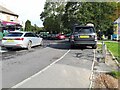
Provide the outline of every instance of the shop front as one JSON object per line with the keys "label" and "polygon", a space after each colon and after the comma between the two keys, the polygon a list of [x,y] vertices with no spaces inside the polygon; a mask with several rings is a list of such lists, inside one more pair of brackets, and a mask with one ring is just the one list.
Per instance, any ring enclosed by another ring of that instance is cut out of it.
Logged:
{"label": "shop front", "polygon": [[[10,32],[10,31],[20,30],[22,26],[19,23],[15,23],[15,22],[1,21],[1,30],[0,30],[2,34],[1,34],[1,36],[0,36],[1,38]],[[3,35],[2,35],[3,34]]]}

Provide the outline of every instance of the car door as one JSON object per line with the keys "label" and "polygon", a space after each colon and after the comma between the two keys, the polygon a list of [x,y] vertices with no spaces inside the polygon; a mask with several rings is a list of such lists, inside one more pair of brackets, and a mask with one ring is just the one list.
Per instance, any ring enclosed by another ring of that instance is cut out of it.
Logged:
{"label": "car door", "polygon": [[34,33],[33,32],[35,44],[38,45],[40,44],[41,40],[41,38],[37,35]]}
{"label": "car door", "polygon": [[26,41],[27,45],[29,41],[32,41],[32,46],[35,46],[36,44],[35,38],[34,34],[30,33],[27,33],[23,36],[25,37],[27,42]]}

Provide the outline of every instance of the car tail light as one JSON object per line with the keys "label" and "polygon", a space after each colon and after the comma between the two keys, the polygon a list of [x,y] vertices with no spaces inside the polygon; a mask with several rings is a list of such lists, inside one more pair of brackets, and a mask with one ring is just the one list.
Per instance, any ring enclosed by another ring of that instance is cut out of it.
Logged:
{"label": "car tail light", "polygon": [[74,35],[71,35],[71,39],[74,39]]}
{"label": "car tail light", "polygon": [[97,40],[97,35],[95,35],[95,40]]}
{"label": "car tail light", "polygon": [[16,44],[16,46],[21,46],[21,44]]}
{"label": "car tail light", "polygon": [[13,40],[24,40],[24,38],[16,38]]}

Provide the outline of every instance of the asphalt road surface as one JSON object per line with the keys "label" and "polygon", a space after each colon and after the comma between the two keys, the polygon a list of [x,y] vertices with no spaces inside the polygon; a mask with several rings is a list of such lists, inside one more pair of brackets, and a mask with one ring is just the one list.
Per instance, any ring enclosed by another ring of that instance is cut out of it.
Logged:
{"label": "asphalt road surface", "polygon": [[[32,50],[31,51],[23,50],[13,50],[2,54],[2,87],[4,88],[8,88],[13,87],[20,83],[24,80],[28,81],[19,86],[19,88],[89,88],[90,82],[90,80],[89,79],[92,71],[91,70],[94,57],[94,50],[90,47],[86,47],[84,48],[78,47],[74,49],[70,49],[70,46],[68,41],[64,40],[45,40],[44,42],[44,46],[39,46],[32,48]],[[39,75],[38,75],[29,81],[26,80],[31,76],[37,74],[35,73],[39,73]],[[64,57],[62,56],[65,54],[66,54]],[[38,72],[43,71],[40,73]]]}

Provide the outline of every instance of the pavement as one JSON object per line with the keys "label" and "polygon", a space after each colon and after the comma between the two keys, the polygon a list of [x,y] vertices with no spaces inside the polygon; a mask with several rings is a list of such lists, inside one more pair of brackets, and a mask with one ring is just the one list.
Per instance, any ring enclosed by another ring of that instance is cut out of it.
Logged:
{"label": "pavement", "polygon": [[[72,88],[89,88],[90,80],[89,82],[89,77],[91,72],[87,70],[83,70],[82,68],[68,67],[70,66],[56,64],[54,65],[44,72],[40,74],[40,73],[36,75],[35,76],[35,77],[27,79],[25,83],[23,82],[19,84],[18,84],[17,88],[69,88],[67,87]],[[79,72],[82,71],[82,73]],[[84,83],[81,83],[82,82]]]}
{"label": "pavement", "polygon": [[[34,52],[28,53],[24,55],[15,57],[8,60],[3,60],[3,87],[9,88],[10,85],[13,88],[89,88],[90,82],[91,71],[91,67],[93,62],[93,53],[91,49],[79,50],[81,49],[74,50],[70,50],[70,52],[67,48],[66,50],[60,49],[56,49],[47,47],[43,49],[37,50]],[[45,57],[44,53],[47,53]],[[36,69],[37,67],[37,71],[35,71]],[[58,44],[57,46],[59,46]],[[53,61],[55,62],[52,62]],[[45,64],[47,65],[44,65]],[[19,79],[21,80],[18,80]]]}
{"label": "pavement", "polygon": [[[118,67],[115,61],[114,59],[113,61],[113,58],[109,51],[107,49],[106,52],[106,57],[105,62],[103,59],[102,61],[103,55],[101,52],[100,54],[100,50],[98,50],[99,52],[96,52],[96,58],[97,56],[96,60],[99,58],[97,57],[101,58],[99,61],[95,62],[95,64],[94,68],[96,72],[110,72],[116,70],[118,70]],[[103,41],[106,42],[113,42],[118,43],[115,41]],[[98,44],[102,44],[103,43],[98,41],[97,45]]]}
{"label": "pavement", "polygon": [[[90,82],[91,70],[90,66],[92,65],[92,61],[90,59],[90,61],[86,59],[81,60],[81,58],[79,58],[71,57],[71,53],[75,52],[77,52],[73,50],[71,51],[68,50],[62,57],[57,60],[41,71],[28,78],[14,86],[11,88],[69,88],[67,87],[72,88],[89,88],[90,86]],[[106,63],[99,63],[97,64],[95,63],[94,69],[97,69],[94,71],[99,72],[109,72],[113,70],[113,67],[112,69],[110,62],[112,61],[108,61],[106,65]],[[85,56],[87,56],[86,54]],[[64,61],[64,65],[63,63]],[[108,64],[110,64],[110,65],[108,65]]]}

